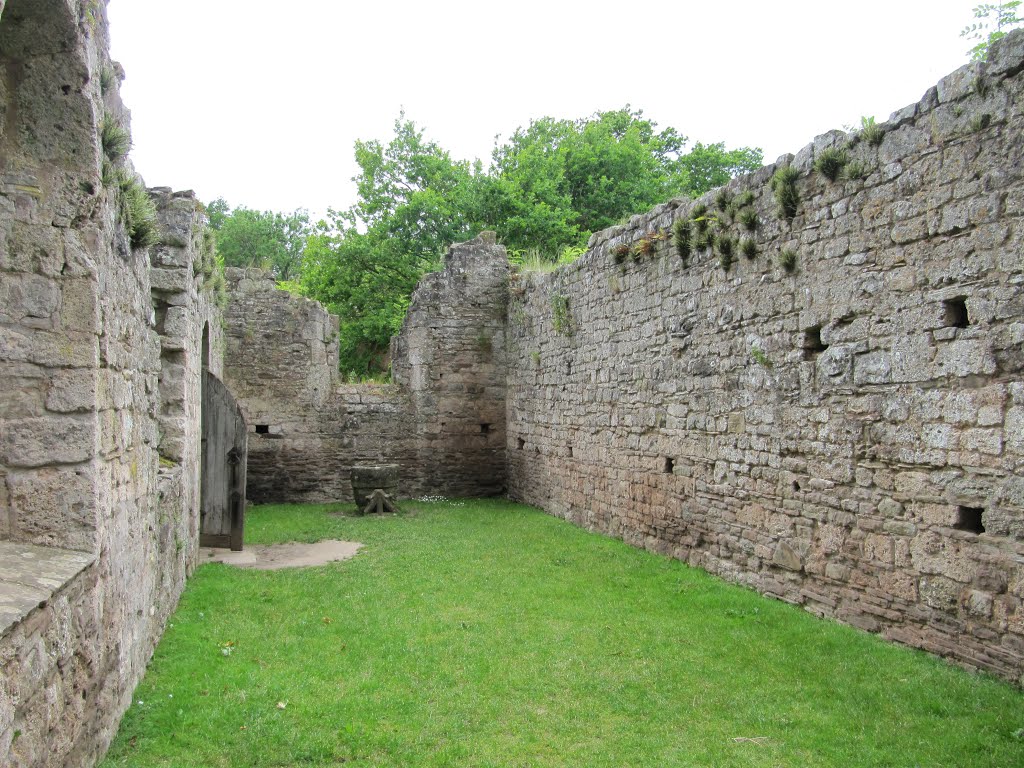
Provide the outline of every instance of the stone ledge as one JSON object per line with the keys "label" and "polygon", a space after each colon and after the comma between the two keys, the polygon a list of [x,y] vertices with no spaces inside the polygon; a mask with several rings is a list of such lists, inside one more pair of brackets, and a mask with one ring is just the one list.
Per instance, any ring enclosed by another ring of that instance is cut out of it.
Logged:
{"label": "stone ledge", "polygon": [[37,608],[46,604],[51,597],[97,559],[94,554],[6,541],[0,541],[0,638],[6,636],[11,629]]}

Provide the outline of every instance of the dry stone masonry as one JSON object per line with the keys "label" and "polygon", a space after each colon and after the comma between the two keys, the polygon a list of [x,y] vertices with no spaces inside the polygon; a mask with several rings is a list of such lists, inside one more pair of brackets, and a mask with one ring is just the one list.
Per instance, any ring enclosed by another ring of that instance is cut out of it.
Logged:
{"label": "dry stone masonry", "polygon": [[[990,61],[955,71],[913,104],[855,137],[836,132],[698,201],[675,200],[594,237],[582,260],[548,275],[511,273],[504,249],[488,234],[451,248],[442,271],[422,280],[392,351],[394,385],[355,386],[338,381],[337,322],[319,304],[283,292],[260,270],[228,270],[231,299],[223,311],[202,209],[192,194],[155,188],[158,243],[144,248],[129,233],[117,186],[104,171],[103,122],[129,123],[117,91],[123,72],[108,56],[102,0],[0,0],[0,765],[90,767],[102,756],[196,560],[205,492],[216,475],[222,515],[237,515],[246,470],[250,501],[349,501],[354,465],[397,465],[399,496],[509,494],[579,524],[677,558],[817,613],[1024,683],[1024,112],[1024,32],[1010,34],[992,47]],[[229,467],[211,459],[204,424],[216,426]]]}
{"label": "dry stone masonry", "polygon": [[217,344],[220,323],[201,269],[196,273],[201,217],[193,197],[155,189],[151,195],[159,207],[160,245],[148,250],[134,247],[123,223],[116,185],[104,182],[100,126],[105,119],[127,127],[129,117],[118,96],[120,69],[108,58],[104,4],[95,0],[13,0],[0,4],[0,445],[0,764],[6,766],[91,766],[103,754],[196,560],[199,503],[199,372],[205,365],[220,370],[215,356],[201,361],[201,348]]}
{"label": "dry stone masonry", "polygon": [[235,298],[228,316],[227,380],[245,407],[257,445],[250,462],[250,497],[259,501],[348,499],[351,465],[389,461],[401,466],[402,492],[507,493],[579,524],[678,558],[812,611],[1019,681],[1024,673],[1024,381],[1024,268],[1022,264],[1024,32],[997,44],[988,64],[971,64],[950,75],[916,103],[853,136],[836,131],[701,200],[675,200],[594,237],[583,259],[552,274],[508,274],[504,251],[488,237],[452,248],[443,271],[422,280],[400,334],[392,341],[394,387],[348,387],[336,384],[332,319],[316,304],[284,294],[260,273],[234,273]]}
{"label": "dry stone masonry", "polygon": [[399,492],[404,497],[433,493],[469,496],[493,495],[505,491],[504,315],[508,262],[504,249],[486,237],[451,247],[443,271],[427,276],[415,292],[403,330],[393,346],[395,385],[351,385],[338,382],[337,320],[317,303],[277,289],[272,278],[261,270],[227,270],[232,297],[226,313],[225,379],[250,424],[248,498],[255,502],[352,500],[351,469],[353,465],[391,463],[399,465]]}
{"label": "dry stone masonry", "polygon": [[494,233],[483,233],[477,240],[451,247],[442,272],[424,276],[415,292],[401,331],[392,341],[392,366],[395,383],[408,392],[412,402],[419,466],[425,490],[460,496],[485,496],[505,493],[505,389],[506,385],[505,322],[509,268],[505,249],[495,244]]}
{"label": "dry stone masonry", "polygon": [[[587,256],[556,273],[518,278],[509,314],[508,443],[510,495],[570,520],[682,560],[812,611],[1016,680],[1024,674],[1024,135],[1024,33],[997,44],[989,63],[962,67],[883,125],[881,137],[863,138],[847,151],[857,178],[829,181],[814,163],[854,138],[837,131],[700,201],[675,200],[593,238]],[[695,238],[705,225],[733,238],[733,264],[718,243],[682,257],[667,236],[681,219]],[[799,204],[791,221],[780,215],[772,178],[781,167],[793,168]],[[753,243],[752,259],[742,254],[744,238]]]}

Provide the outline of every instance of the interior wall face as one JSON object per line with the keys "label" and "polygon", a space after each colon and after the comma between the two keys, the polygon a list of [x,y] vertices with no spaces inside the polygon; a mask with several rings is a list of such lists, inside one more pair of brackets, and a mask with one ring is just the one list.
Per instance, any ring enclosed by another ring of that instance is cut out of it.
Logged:
{"label": "interior wall face", "polygon": [[[199,396],[189,385],[201,360],[188,351],[199,343],[202,312],[214,311],[197,298],[192,304],[194,326],[168,334],[180,340],[182,384],[178,399],[160,399],[177,370],[162,370],[161,337],[167,329],[156,325],[150,250],[133,247],[124,227],[116,185],[103,185],[100,128],[105,119],[128,127],[128,114],[118,95],[120,69],[108,56],[104,4],[72,0],[10,0],[0,15],[0,378],[0,543],[5,567],[0,586],[0,764],[14,766],[93,765],[104,752],[195,562],[198,465],[188,457],[198,453],[198,432],[183,424],[180,461],[160,460],[162,419],[186,413]],[[166,217],[161,222],[163,243],[170,237]],[[184,204],[195,215],[194,199]],[[191,263],[181,268],[193,278]]]}
{"label": "interior wall face", "polygon": [[[988,65],[964,67],[889,119],[878,146],[837,132],[821,136],[803,150],[698,201],[676,200],[593,238],[587,256],[554,274],[519,277],[510,307],[507,422],[510,494],[577,523],[670,555],[810,610],[1017,680],[1024,671],[1024,385],[1024,260],[1024,168],[1021,103],[1024,34],[998,47]],[[671,241],[673,222],[697,218],[733,241],[733,264],[717,244],[682,257]],[[856,178],[831,181],[813,166],[831,147],[842,148],[861,167]],[[796,170],[796,217],[780,216],[771,177],[783,165]],[[755,221],[726,202],[748,193]],[[754,245],[750,259],[740,250],[745,239]]]}
{"label": "interior wall face", "polygon": [[259,270],[227,270],[232,297],[226,313],[225,381],[237,398],[249,426],[248,499],[255,503],[352,501],[351,468],[357,465],[398,464],[400,495],[489,496],[505,491],[505,388],[504,335],[508,269],[506,252],[488,236],[453,246],[441,271],[424,278],[415,292],[401,332],[393,342],[394,385],[352,385],[340,383],[338,372],[338,320],[317,303],[277,289],[271,276]]}
{"label": "interior wall face", "polygon": [[[91,766],[102,756],[197,558],[202,371],[223,376],[248,425],[249,498],[253,501],[349,501],[351,468],[357,464],[397,463],[401,496],[508,494],[587,527],[672,556],[813,611],[1018,681],[1024,672],[1024,200],[1024,31],[996,43],[987,63],[963,67],[883,124],[878,139],[833,133],[699,201],[675,200],[594,237],[581,261],[547,275],[514,274],[491,234],[451,247],[441,272],[423,278],[392,348],[394,385],[350,386],[338,381],[337,321],[319,304],[284,293],[260,270],[228,270],[232,293],[222,322],[204,255],[204,218],[194,195],[150,189],[158,210],[160,243],[133,249],[123,223],[115,187],[103,185],[102,121],[129,122],[117,91],[121,70],[108,59],[104,5],[90,0],[0,0],[0,556],[0,764],[15,766]],[[715,242],[679,250],[671,240],[680,220],[697,235],[707,226]],[[831,180],[822,160],[841,148],[852,164]]]}

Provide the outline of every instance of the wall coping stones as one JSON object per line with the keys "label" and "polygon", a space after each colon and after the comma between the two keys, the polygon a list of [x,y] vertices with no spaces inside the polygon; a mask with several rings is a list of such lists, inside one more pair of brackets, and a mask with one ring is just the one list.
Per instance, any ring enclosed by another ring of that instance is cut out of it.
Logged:
{"label": "wall coping stones", "polygon": [[45,605],[49,600],[96,560],[96,556],[89,553],[4,541],[0,541],[0,638],[6,636],[15,626],[36,609]]}

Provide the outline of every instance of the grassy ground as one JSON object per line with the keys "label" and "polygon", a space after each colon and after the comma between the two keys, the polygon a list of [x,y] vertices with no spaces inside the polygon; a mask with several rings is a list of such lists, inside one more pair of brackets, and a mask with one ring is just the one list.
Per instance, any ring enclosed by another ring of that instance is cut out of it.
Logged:
{"label": "grassy ground", "polygon": [[328,516],[326,507],[268,506],[252,510],[247,521],[248,543],[335,538],[362,541],[367,547],[354,560],[315,568],[260,572],[208,563],[190,582],[103,767],[312,766],[1007,766],[1024,765],[1024,693],[984,676],[978,676],[722,582],[686,566],[575,528],[533,509],[496,501],[410,505],[413,516],[362,519]]}

